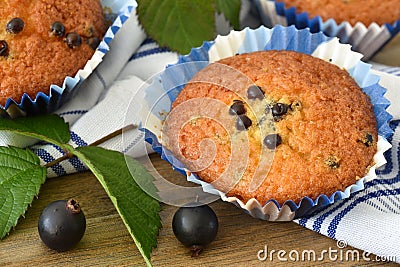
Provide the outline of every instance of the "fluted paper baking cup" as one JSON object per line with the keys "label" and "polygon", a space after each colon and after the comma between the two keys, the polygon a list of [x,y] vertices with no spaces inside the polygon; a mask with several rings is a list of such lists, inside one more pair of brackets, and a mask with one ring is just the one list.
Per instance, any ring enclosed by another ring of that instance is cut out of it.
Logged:
{"label": "fluted paper baking cup", "polygon": [[26,94],[23,95],[21,99],[15,99],[9,98],[7,99],[4,107],[0,106],[0,116],[20,117],[20,116],[40,114],[53,112],[72,97],[76,93],[79,88],[79,86],[95,69],[102,61],[105,54],[107,54],[110,48],[110,44],[114,38],[115,35],[131,15],[132,11],[136,8],[137,4],[135,0],[102,0],[101,3],[105,12],[106,20],[111,20],[112,24],[107,30],[103,38],[92,56],[85,65],[83,69],[78,70],[74,77],[66,76],[61,87],[57,85],[50,85],[49,93],[41,92],[37,93],[33,99]]}
{"label": "fluted paper baking cup", "polygon": [[[232,31],[228,36],[218,36],[213,42],[206,42],[200,47],[192,49],[189,55],[181,56],[176,64],[168,66],[145,91],[145,104],[142,111],[145,119],[141,128],[145,131],[146,141],[150,143],[155,151],[161,154],[162,158],[170,162],[175,169],[187,175],[187,180],[200,184],[205,192],[218,195],[225,201],[235,204],[254,217],[272,221],[288,221],[322,208],[339,200],[347,198],[354,192],[364,189],[364,183],[377,177],[374,170],[386,163],[383,153],[391,147],[386,138],[393,133],[388,123],[392,117],[385,111],[390,102],[383,96],[387,90],[378,84],[380,77],[369,72],[371,66],[361,61],[362,55],[351,50],[349,45],[340,44],[337,38],[330,38],[321,33],[312,34],[308,29],[298,30],[293,26],[288,27],[276,26],[271,29],[262,26],[254,31],[247,28],[241,31]],[[288,199],[281,207],[278,202],[272,199],[263,204],[254,199],[244,202],[235,197],[230,197],[215,188],[210,184],[202,181],[194,174],[190,172],[163,146],[161,129],[166,116],[171,109],[171,105],[184,86],[198,71],[214,61],[237,54],[247,53],[262,50],[291,50],[311,55],[329,62],[347,70],[366,94],[368,94],[373,105],[378,127],[378,148],[374,160],[374,164],[369,170],[367,175],[342,191],[337,191],[331,195],[320,195],[315,200],[305,196],[298,204]],[[184,64],[190,62],[196,64]]]}
{"label": "fluted paper baking cup", "polygon": [[363,60],[368,60],[376,53],[400,31],[400,19],[391,24],[379,25],[375,23],[368,25],[359,22],[352,26],[349,22],[337,23],[333,18],[325,21],[319,16],[311,17],[305,12],[301,13],[297,13],[295,7],[285,8],[284,3],[273,0],[254,0],[262,20],[262,23],[270,27],[277,25],[281,25],[285,26],[294,25],[299,29],[309,28],[314,33],[321,31],[327,35],[333,37],[338,37],[342,43],[347,43],[352,45],[352,49],[363,54],[364,55]]}

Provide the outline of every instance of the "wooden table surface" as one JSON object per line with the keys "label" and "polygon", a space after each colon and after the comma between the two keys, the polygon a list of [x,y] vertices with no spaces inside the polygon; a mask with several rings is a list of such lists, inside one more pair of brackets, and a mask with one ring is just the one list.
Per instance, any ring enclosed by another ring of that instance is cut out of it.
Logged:
{"label": "wooden table surface", "polygon": [[[20,219],[18,225],[4,240],[0,241],[0,266],[145,266],[145,263],[114,207],[103,189],[94,176],[89,171],[63,177],[48,179],[40,190],[39,198],[34,200],[25,217]],[[278,260],[275,252],[273,260],[260,261],[257,256],[258,252],[268,246],[268,251],[275,250],[284,250],[288,253],[293,250],[297,250],[300,254],[306,250],[314,250],[318,256],[325,250],[338,250],[336,241],[300,226],[293,222],[281,223],[271,223],[252,218],[233,205],[219,200],[209,205],[215,210],[219,220],[219,230],[216,240],[208,246],[204,252],[197,258],[192,258],[188,250],[179,243],[174,237],[171,226],[172,216],[177,208],[173,206],[162,205],[161,217],[163,226],[158,236],[158,247],[153,251],[152,262],[154,266],[263,266],[276,265],[280,266],[293,265],[317,266],[318,265],[331,266],[338,263],[343,266],[371,266],[384,265],[391,266],[396,264],[362,260],[356,261],[352,260],[332,261],[326,254],[323,260],[318,261],[288,262]],[[79,244],[73,250],[62,253],[57,253],[47,248],[40,240],[37,229],[37,221],[41,211],[49,202],[60,199],[66,199],[72,197],[78,199],[87,218],[87,227],[85,235]],[[400,66],[400,37],[374,59],[378,62]],[[151,159],[157,170],[169,180],[181,180],[185,178],[172,170],[170,166],[156,155],[152,155]],[[354,248],[348,247],[342,250],[344,255]]]}

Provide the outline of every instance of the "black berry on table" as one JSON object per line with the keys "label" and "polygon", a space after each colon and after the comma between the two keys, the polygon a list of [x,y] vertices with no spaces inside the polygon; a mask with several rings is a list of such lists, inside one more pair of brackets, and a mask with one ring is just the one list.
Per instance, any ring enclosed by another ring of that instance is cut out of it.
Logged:
{"label": "black berry on table", "polygon": [[192,252],[192,256],[198,256],[203,251],[204,247],[211,243],[216,237],[218,230],[218,220],[214,211],[207,205],[200,205],[202,206],[188,207],[182,207],[178,209],[174,215],[172,222],[172,226],[174,234],[176,237],[184,246],[189,247]]}
{"label": "black berry on table", "polygon": [[41,240],[50,248],[60,252],[69,250],[79,242],[83,236],[86,228],[86,221],[85,216],[78,202],[72,198],[68,200],[58,200],[50,203],[44,208],[39,218],[38,225],[38,230]]}

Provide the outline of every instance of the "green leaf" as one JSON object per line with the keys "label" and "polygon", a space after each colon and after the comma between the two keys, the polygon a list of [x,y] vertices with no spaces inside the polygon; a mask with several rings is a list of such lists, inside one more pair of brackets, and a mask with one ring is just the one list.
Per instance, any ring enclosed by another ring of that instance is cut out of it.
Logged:
{"label": "green leaf", "polygon": [[155,40],[161,46],[167,46],[171,49],[177,51],[182,54],[187,54],[192,47],[196,47],[202,45],[203,41],[212,40],[215,36],[215,8],[214,1],[206,0],[198,0],[194,1],[180,0],[171,1],[159,0],[138,0],[138,14],[140,22],[148,35]]}
{"label": "green leaf", "polygon": [[0,147],[0,238],[4,238],[9,233],[10,229],[16,225],[19,217],[23,215],[35,196],[38,194],[40,187],[44,182],[46,177],[46,168],[40,166],[40,159],[31,151],[13,147]]}
{"label": "green leaf", "polygon": [[[141,164],[132,158],[126,157],[122,154],[118,152],[104,149],[99,147],[79,147],[73,153],[83,161],[98,179],[109,196],[117,210],[148,266],[151,266],[150,258],[152,250],[157,244],[158,231],[161,226],[161,220],[159,216],[160,206],[158,202],[142,190],[135,181],[136,177],[143,181],[147,181],[150,185],[154,179]],[[130,167],[128,169],[127,161]]]}
{"label": "green leaf", "polygon": [[229,20],[230,24],[234,27],[235,30],[238,30],[240,27],[239,17],[241,6],[241,0],[216,0],[216,5],[218,14],[219,13],[223,13],[225,17]]}
{"label": "green leaf", "polygon": [[55,144],[59,146],[63,147],[63,144],[67,143],[70,139],[69,125],[60,117],[51,113],[50,115],[44,115],[32,117],[22,117],[15,119],[10,119],[0,118],[0,131],[8,131],[16,133],[22,135],[35,138]]}

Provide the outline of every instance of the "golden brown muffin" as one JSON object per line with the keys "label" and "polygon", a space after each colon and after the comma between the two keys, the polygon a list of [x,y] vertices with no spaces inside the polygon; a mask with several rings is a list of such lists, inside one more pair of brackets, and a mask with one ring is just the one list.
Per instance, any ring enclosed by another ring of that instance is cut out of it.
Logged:
{"label": "golden brown muffin", "polygon": [[321,16],[324,21],[332,18],[339,24],[347,20],[351,25],[355,25],[357,22],[361,22],[368,27],[373,21],[379,25],[387,23],[391,24],[400,19],[400,0],[387,0],[385,1],[369,0],[293,0],[280,0],[277,2],[284,2],[286,7],[296,7],[297,13],[307,12],[310,17]]}
{"label": "golden brown muffin", "polygon": [[83,68],[88,59],[93,55],[95,47],[104,34],[106,29],[102,7],[99,0],[4,0],[0,6],[0,75],[1,79],[0,86],[0,104],[4,105],[7,98],[12,98],[18,102],[25,92],[33,99],[38,92],[48,93],[51,83],[61,86],[66,76],[74,76],[79,69]]}
{"label": "golden brown muffin", "polygon": [[233,56],[209,65],[197,73],[183,89],[174,102],[170,113],[164,124],[162,140],[164,146],[171,150],[185,165],[190,171],[197,173],[200,179],[213,184],[219,189],[246,202],[254,197],[262,204],[272,198],[282,204],[286,200],[298,201],[305,196],[315,198],[321,194],[330,195],[338,190],[343,190],[365,175],[371,165],[377,148],[377,128],[372,105],[369,98],[359,87],[349,74],[335,65],[302,53],[290,51],[263,51]]}

